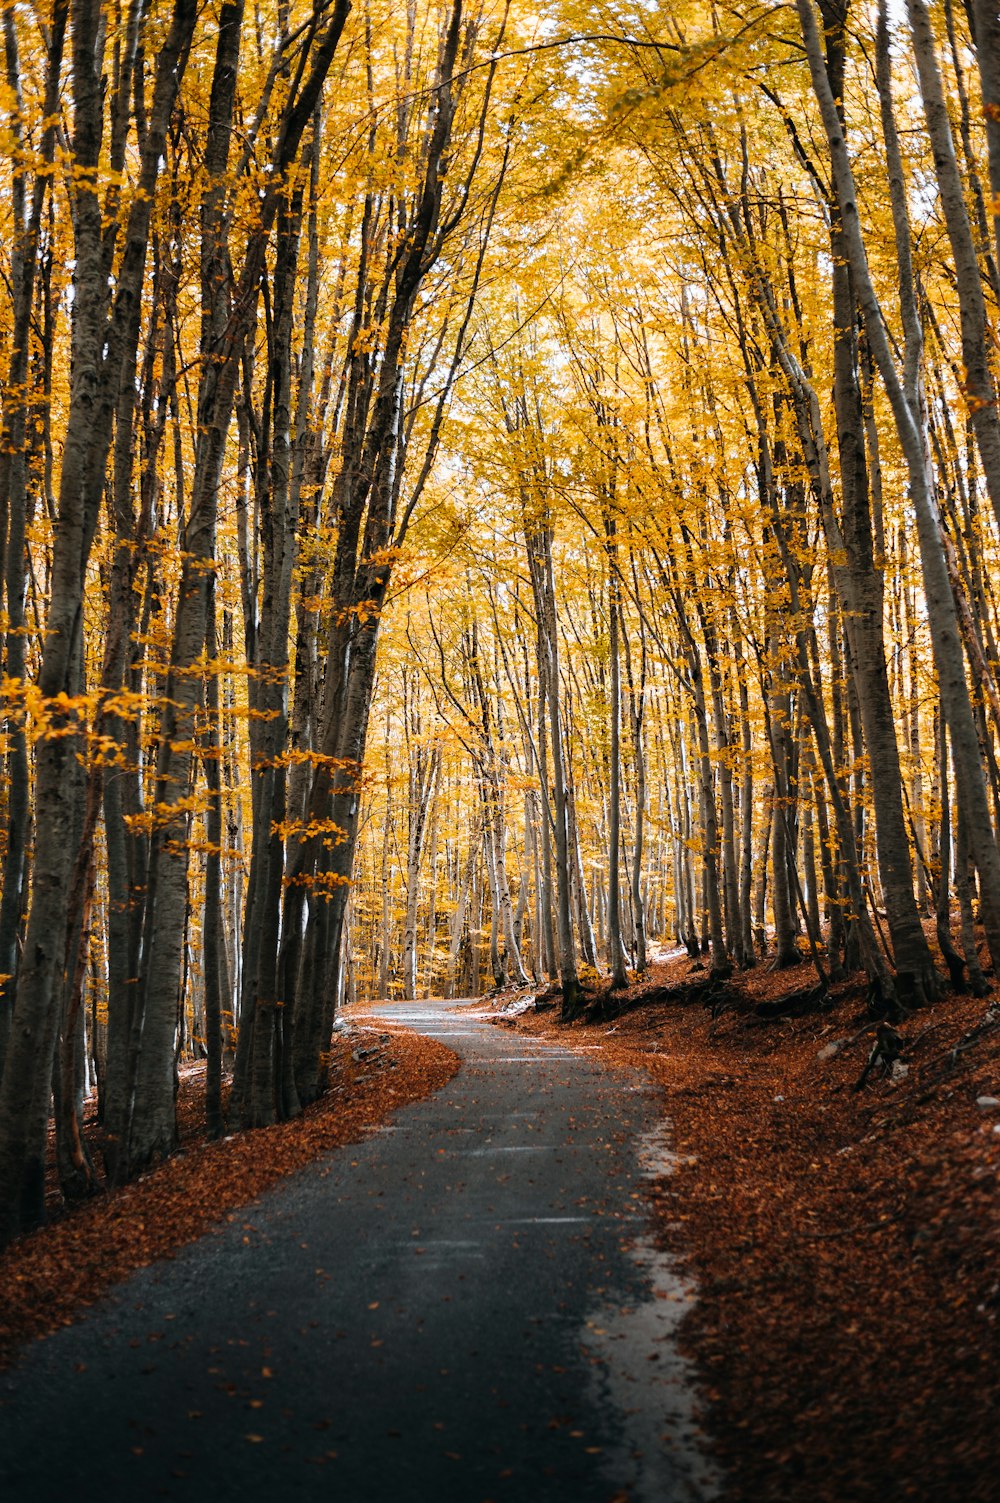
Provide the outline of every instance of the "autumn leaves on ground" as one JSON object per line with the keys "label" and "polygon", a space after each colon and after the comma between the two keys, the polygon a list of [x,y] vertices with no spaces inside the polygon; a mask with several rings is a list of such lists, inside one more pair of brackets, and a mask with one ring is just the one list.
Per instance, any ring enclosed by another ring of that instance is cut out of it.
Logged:
{"label": "autumn leaves on ground", "polygon": [[[876,1036],[859,987],[845,983],[823,1009],[796,1016],[814,995],[806,971],[756,969],[716,991],[711,1009],[697,1000],[706,974],[684,957],[658,966],[625,993],[592,992],[586,1020],[562,1025],[555,1008],[501,993],[487,1005],[494,1024],[564,1045],[598,1046],[608,1069],[645,1070],[661,1088],[673,1144],[674,1167],[653,1192],[659,1237],[696,1278],[697,1301],[683,1328],[684,1345],[696,1363],[706,1432],[727,1471],[726,1497],[733,1500],[964,1499],[991,1503],[1000,1459],[996,1322],[1000,1308],[998,1167],[1000,1163],[1000,1014],[981,1000],[958,997],[900,1023],[901,1056],[893,1071],[876,1070],[857,1088]],[[395,1109],[443,1085],[458,1063],[444,1046],[367,1017],[362,1007],[337,1040],[331,1091],[299,1121],[211,1144],[204,1140],[197,1071],[182,1086],[183,1154],[149,1175],[11,1247],[0,1262],[6,1298],[0,1349],[9,1361],[19,1343],[75,1318],[114,1281],[211,1229],[286,1174],[385,1121]]]}

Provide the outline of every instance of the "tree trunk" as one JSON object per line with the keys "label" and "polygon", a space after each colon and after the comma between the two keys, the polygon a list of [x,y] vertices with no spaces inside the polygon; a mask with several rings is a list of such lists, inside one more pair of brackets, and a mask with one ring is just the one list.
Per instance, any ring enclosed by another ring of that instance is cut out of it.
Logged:
{"label": "tree trunk", "polygon": [[621,814],[621,666],[619,640],[620,590],[617,573],[618,563],[614,535],[614,519],[608,514],[605,524],[610,567],[609,584],[609,644],[611,679],[610,722],[609,861],[607,948],[613,988],[623,990],[628,983],[621,929],[621,882],[620,878]]}

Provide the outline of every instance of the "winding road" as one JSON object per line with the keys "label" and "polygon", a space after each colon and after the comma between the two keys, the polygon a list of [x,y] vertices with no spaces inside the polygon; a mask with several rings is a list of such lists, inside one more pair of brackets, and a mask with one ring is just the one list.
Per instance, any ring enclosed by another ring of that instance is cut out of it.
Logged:
{"label": "winding road", "polygon": [[104,1503],[162,1497],[180,1500],[357,1503],[689,1503],[715,1496],[719,1478],[695,1428],[691,1372],[676,1348],[675,1331],[691,1292],[672,1264],[649,1243],[644,1183],[668,1163],[655,1095],[642,1076],[610,1072],[588,1056],[488,1025],[470,1004],[427,1002],[385,1008],[384,1017],[444,1041],[462,1057],[462,1069],[437,1095],[400,1111],[388,1127],[309,1166],[176,1257],[137,1274],[74,1326],[28,1348],[15,1368],[0,1376],[0,1498],[15,1503],[94,1497]]}

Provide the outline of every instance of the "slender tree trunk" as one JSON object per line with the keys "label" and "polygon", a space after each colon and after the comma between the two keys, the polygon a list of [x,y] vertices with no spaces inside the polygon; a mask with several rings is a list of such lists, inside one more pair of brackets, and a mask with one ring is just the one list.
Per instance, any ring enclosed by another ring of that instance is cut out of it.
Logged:
{"label": "slender tree trunk", "polygon": [[620,878],[621,814],[621,663],[619,641],[620,599],[617,552],[614,540],[614,522],[610,516],[605,520],[610,567],[609,590],[609,646],[611,677],[611,706],[609,822],[608,949],[612,988],[624,989],[628,983],[621,929],[621,882]]}
{"label": "slender tree trunk", "polygon": [[419,748],[415,767],[411,767],[407,872],[407,899],[404,926],[403,970],[404,998],[415,999],[417,992],[417,930],[420,871],[432,802],[436,795],[436,785],[440,767],[440,746],[431,749]]}
{"label": "slender tree trunk", "polygon": [[966,990],[965,962],[955,949],[952,938],[950,905],[951,887],[951,813],[949,788],[947,728],[943,716],[940,720],[938,731],[940,782],[939,871],[935,908],[937,938],[948,969],[953,988],[960,993]]}
{"label": "slender tree trunk", "polygon": [[645,857],[645,825],[647,794],[646,756],[644,742],[644,723],[646,658],[644,641],[642,646],[641,673],[638,688],[632,681],[631,656],[628,652],[628,638],[626,634],[626,642],[633,751],[635,774],[635,821],[631,876],[631,884],[635,937],[635,968],[638,975],[644,974],[648,966],[646,900],[643,888],[643,865]]}
{"label": "slender tree trunk", "polygon": [[740,738],[742,762],[742,776],[740,788],[741,840],[740,853],[739,916],[741,939],[742,965],[747,969],[755,964],[751,896],[752,892],[753,860],[754,785],[748,690],[744,673],[741,652],[737,648],[737,669],[739,685],[740,720]]}
{"label": "slender tree trunk", "polygon": [[539,674],[547,701],[549,739],[551,748],[555,837],[556,901],[559,975],[562,992],[562,1016],[568,1020],[577,1015],[581,1003],[571,916],[571,893],[569,803],[567,776],[565,771],[559,672],[559,655],[550,528],[544,522],[533,526],[527,513],[525,538],[536,610]]}
{"label": "slender tree trunk", "polygon": [[[223,1130],[222,1093],[222,1029],[224,953],[221,861],[222,857],[223,825],[218,673],[212,669],[206,685],[206,718],[203,766],[207,791],[206,830],[205,904],[203,922],[203,954],[206,1060],[205,1105],[207,1130],[210,1137],[220,1136]],[[210,663],[217,658],[215,577],[209,579],[209,604],[206,649]]]}
{"label": "slender tree trunk", "polygon": [[458,900],[451,921],[449,955],[447,973],[446,996],[455,998],[463,938],[466,932],[467,918],[476,862],[478,857],[480,832],[474,828],[469,835],[468,851],[458,890]]}

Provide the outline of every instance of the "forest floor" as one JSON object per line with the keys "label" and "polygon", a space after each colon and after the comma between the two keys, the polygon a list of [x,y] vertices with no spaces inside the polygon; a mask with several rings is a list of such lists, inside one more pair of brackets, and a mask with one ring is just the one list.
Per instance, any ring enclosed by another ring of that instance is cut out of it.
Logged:
{"label": "forest floor", "polygon": [[759,1503],[916,1499],[923,1503],[995,1500],[1000,1472],[1000,1194],[1000,1009],[982,1000],[953,996],[899,1025],[904,1069],[856,1087],[876,1034],[857,984],[834,989],[831,1011],[765,1020],[756,1007],[811,986],[810,967],[774,973],[762,965],[733,979],[716,1000],[717,1016],[691,1000],[706,972],[683,957],[655,967],[626,993],[590,999],[604,1020],[560,1025],[554,1008],[536,1013],[526,999],[496,999],[494,1021],[533,1035],[600,1046],[609,1065],[644,1066],[665,1091],[677,1163],[656,1196],[663,1245],[686,1260],[699,1292],[683,1334],[709,1402],[705,1420],[728,1474],[727,1499]]}
{"label": "forest floor", "polygon": [[[17,1240],[0,1255],[0,1368],[8,1365],[22,1343],[74,1322],[102,1294],[137,1270],[172,1254],[221,1220],[234,1221],[236,1211],[272,1185],[338,1145],[357,1141],[384,1123],[396,1110],[437,1090],[457,1072],[459,1057],[441,1043],[380,1022],[377,1027],[353,1026],[335,1035],[331,1061],[331,1086],[323,1096],[294,1121],[213,1141],[206,1136],[204,1110],[204,1064],[183,1069],[178,1100],[179,1152],[136,1182],[99,1194],[71,1212],[60,1214],[54,1171],[50,1170],[50,1201],[54,1219],[35,1233]],[[86,1123],[86,1135],[98,1162],[99,1128],[92,1116]]]}

